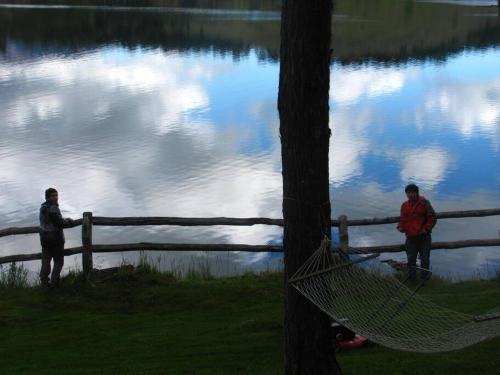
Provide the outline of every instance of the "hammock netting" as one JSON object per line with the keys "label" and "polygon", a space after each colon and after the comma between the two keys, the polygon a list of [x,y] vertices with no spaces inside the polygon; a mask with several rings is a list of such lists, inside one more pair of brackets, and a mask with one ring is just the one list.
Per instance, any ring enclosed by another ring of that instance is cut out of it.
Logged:
{"label": "hammock netting", "polygon": [[376,343],[397,350],[416,352],[440,352],[460,349],[500,335],[500,307],[485,314],[476,316],[465,314],[442,307],[421,296],[391,275],[385,275],[379,272],[374,272],[359,266],[359,264],[378,255],[373,255],[353,260],[340,252],[332,252],[329,241],[325,239],[318,250],[308,259],[290,280],[291,284],[300,292],[333,319],[342,325]]}

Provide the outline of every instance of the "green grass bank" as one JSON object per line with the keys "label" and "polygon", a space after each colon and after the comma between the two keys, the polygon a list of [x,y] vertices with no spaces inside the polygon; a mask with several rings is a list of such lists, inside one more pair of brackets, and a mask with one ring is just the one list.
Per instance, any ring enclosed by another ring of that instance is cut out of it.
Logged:
{"label": "green grass bank", "polygon": [[[86,286],[76,275],[67,276],[58,290],[46,290],[39,288],[0,288],[0,374],[281,374],[283,359],[282,337],[283,333],[282,314],[283,306],[282,275],[275,273],[218,279],[195,277],[180,280],[172,275],[139,269],[134,271],[129,268]],[[397,352],[372,344],[364,348],[338,353],[338,359],[345,374],[497,374],[500,367],[500,337],[460,351],[433,355]],[[434,301],[448,307],[470,313],[484,312],[500,303],[500,279],[471,281],[452,284],[435,278],[422,292]]]}

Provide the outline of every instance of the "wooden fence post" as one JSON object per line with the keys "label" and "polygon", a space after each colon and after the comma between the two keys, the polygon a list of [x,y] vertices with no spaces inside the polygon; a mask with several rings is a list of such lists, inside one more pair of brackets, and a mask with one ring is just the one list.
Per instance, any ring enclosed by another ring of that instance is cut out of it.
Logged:
{"label": "wooden fence post", "polygon": [[92,212],[83,212],[82,233],[82,243],[83,247],[82,258],[83,274],[84,272],[85,277],[89,277],[91,272],[93,268],[92,245],[92,226],[93,228],[92,217],[93,217]]}
{"label": "wooden fence post", "polygon": [[345,215],[341,215],[338,217],[339,223],[339,247],[342,253],[347,254],[348,254],[349,250],[349,238],[348,233],[347,216]]}

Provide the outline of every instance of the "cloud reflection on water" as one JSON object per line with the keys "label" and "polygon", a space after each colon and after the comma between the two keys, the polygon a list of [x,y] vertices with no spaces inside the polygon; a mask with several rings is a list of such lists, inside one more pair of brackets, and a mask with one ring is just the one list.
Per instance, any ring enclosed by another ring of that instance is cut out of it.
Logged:
{"label": "cloud reflection on water", "polygon": [[[2,107],[12,116],[7,124],[25,128],[26,136],[21,138],[10,132],[8,145],[2,145],[2,165],[0,175],[5,184],[15,185],[7,194],[15,199],[5,199],[3,227],[13,222],[32,224],[43,188],[52,184],[60,189],[63,212],[71,217],[90,209],[97,215],[242,216],[280,216],[280,208],[281,176],[276,161],[261,154],[235,156],[234,143],[240,143],[238,129],[222,128],[211,119],[208,87],[212,79],[234,68],[230,58],[199,63],[197,56],[183,56],[145,50],[130,56],[119,48],[113,53],[108,50],[81,56],[77,59],[38,60],[24,64],[14,64],[2,78],[10,85],[20,87],[29,82],[27,91],[1,98]],[[155,238],[173,242],[186,242],[186,236],[196,242],[260,243],[279,235],[279,228],[255,227],[244,229],[222,227],[216,229],[198,228],[195,234],[180,230],[160,228],[139,232],[103,230],[95,236],[102,242],[119,242],[142,241],[152,234]],[[57,93],[50,97],[59,103],[57,116],[45,116],[51,111],[27,110],[26,96],[34,97],[33,103],[47,109],[44,99],[39,101],[48,86]],[[249,103],[256,117],[266,113],[266,106],[256,97]],[[265,255],[260,254],[240,254],[236,257],[253,264]],[[67,246],[79,243],[70,233]],[[22,216],[18,211],[19,204],[27,208]],[[33,146],[41,152],[26,152]],[[61,147],[69,151],[61,154]]]}
{"label": "cloud reflection on water", "polygon": [[[0,227],[34,223],[43,188],[55,184],[61,191],[63,209],[71,217],[89,209],[102,216],[281,216],[281,169],[277,114],[275,107],[278,68],[276,64],[261,65],[253,54],[236,62],[227,57],[190,54],[165,53],[159,50],[127,50],[117,47],[106,48],[70,57],[54,56],[14,63],[0,62],[0,84],[10,89],[0,92],[0,113],[5,119],[0,145],[2,190]],[[333,67],[331,87],[331,125],[333,132],[330,160],[330,177],[334,214],[346,213],[352,217],[383,216],[397,214],[403,196],[401,188],[409,181],[417,181],[439,210],[500,206],[498,175],[477,181],[461,196],[455,196],[449,175],[454,172],[465,183],[468,177],[459,148],[473,137],[498,146],[500,86],[497,75],[465,81],[445,73],[455,64],[452,59],[442,66],[424,64],[384,66]],[[101,242],[128,242],[150,240],[172,242],[224,242],[257,244],[280,240],[280,229],[256,226],[248,228],[147,228],[140,230],[99,230],[95,237]],[[360,244],[369,245],[402,240],[392,227],[374,231],[355,228],[351,237]],[[486,237],[494,237],[500,223],[496,218],[484,224]],[[262,261],[265,255],[237,254],[237,260],[249,263]],[[458,224],[441,224],[441,235],[451,240]],[[482,158],[499,159],[497,146],[495,150],[477,149]],[[18,248],[10,240],[2,252],[9,253]],[[69,236],[69,245],[79,243],[77,232]],[[479,266],[480,260],[470,257],[468,268]],[[499,53],[493,51],[487,58],[498,59]]]}
{"label": "cloud reflection on water", "polygon": [[500,77],[492,77],[492,81],[481,82],[454,83],[436,88],[434,92],[426,98],[425,109],[429,112],[437,112],[442,118],[441,122],[453,124],[457,131],[465,138],[469,138],[480,135],[491,138],[497,148],[500,137]]}
{"label": "cloud reflection on water", "polygon": [[434,147],[428,147],[430,148],[414,149],[403,151],[401,161],[401,181],[415,182],[422,188],[426,190],[431,190],[445,178],[445,175],[449,168],[449,158],[444,150]]}
{"label": "cloud reflection on water", "polygon": [[403,71],[395,67],[385,68],[379,68],[370,65],[361,68],[333,70],[330,81],[330,97],[332,101],[341,105],[351,104],[358,102],[366,97],[371,98],[398,92],[402,89],[411,72],[407,69]]}

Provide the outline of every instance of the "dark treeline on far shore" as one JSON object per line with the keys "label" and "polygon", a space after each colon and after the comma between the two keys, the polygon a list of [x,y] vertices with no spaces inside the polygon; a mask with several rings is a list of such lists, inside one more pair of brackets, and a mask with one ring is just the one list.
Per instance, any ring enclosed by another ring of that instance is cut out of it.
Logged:
{"label": "dark treeline on far shore", "polygon": [[[0,53],[5,58],[35,55],[42,50],[46,53],[71,53],[95,48],[108,44],[120,45],[127,48],[159,48],[164,50],[191,51],[208,50],[237,57],[246,55],[252,50],[257,51],[259,58],[274,61],[279,60],[280,0],[151,0],[75,1],[45,0],[45,4],[65,4],[86,5],[97,4],[126,6],[141,5],[141,9],[98,7],[36,7],[0,7]],[[337,0],[333,22],[333,47],[335,60],[344,63],[354,63],[367,61],[387,62],[446,58],[449,54],[471,48],[486,48],[500,43],[500,19],[496,16],[496,9],[492,7],[458,6],[447,4],[391,0]],[[146,8],[153,6],[169,6],[193,8],[216,8],[243,10],[251,9],[262,10],[266,12],[232,12],[172,11]],[[17,4],[31,4],[33,0],[15,0]],[[8,1],[0,0],[0,4]]]}
{"label": "dark treeline on far shore", "polygon": [[260,10],[280,10],[281,6],[281,0],[9,0],[2,0],[0,3],[19,4],[35,5],[44,4],[55,5],[106,6],[150,7],[184,7],[188,8],[231,9]]}

